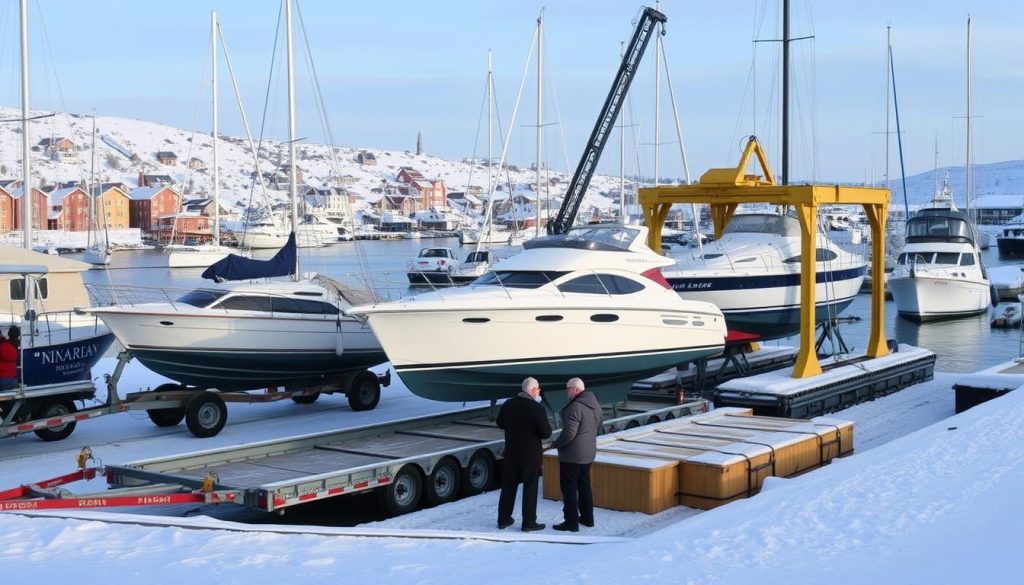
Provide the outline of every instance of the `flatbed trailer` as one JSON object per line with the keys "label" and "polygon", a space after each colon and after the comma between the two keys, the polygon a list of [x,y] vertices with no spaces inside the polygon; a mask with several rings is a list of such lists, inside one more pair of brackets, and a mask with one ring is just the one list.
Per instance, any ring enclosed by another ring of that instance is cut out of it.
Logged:
{"label": "flatbed trailer", "polygon": [[[484,491],[494,486],[496,465],[503,453],[503,431],[494,424],[494,407],[480,407],[353,428],[107,466],[103,470],[111,491],[79,497],[51,493],[48,499],[28,499],[31,490],[7,490],[8,498],[0,503],[0,510],[156,505],[185,502],[231,503],[266,512],[284,513],[290,506],[377,489],[384,510],[393,516],[411,512],[423,505],[435,505]],[[706,411],[710,402],[697,399],[675,404],[630,401],[607,408],[602,434]]]}
{"label": "flatbed trailer", "polygon": [[[316,385],[297,389],[269,388],[265,391],[231,391],[201,390],[174,383],[163,384],[154,389],[131,392],[121,396],[118,387],[124,368],[132,358],[130,352],[123,351],[118,354],[118,361],[113,373],[105,375],[106,398],[102,404],[82,409],[76,407],[75,402],[90,400],[96,395],[95,385],[90,381],[48,390],[38,388],[28,391],[21,389],[0,392],[0,407],[6,401],[10,406],[0,409],[0,438],[31,432],[46,441],[60,440],[70,435],[79,422],[110,414],[132,410],[145,410],[153,423],[160,427],[175,426],[184,420],[192,434],[201,438],[216,436],[227,422],[226,402],[245,403],[272,402],[288,399],[300,404],[311,404],[323,393],[345,393],[353,410],[369,410],[375,408],[379,400],[381,387],[390,385],[390,371],[380,376],[365,370],[339,376]],[[22,412],[39,413],[39,418],[22,418],[17,415]],[[45,401],[42,409],[33,407],[33,401]]]}

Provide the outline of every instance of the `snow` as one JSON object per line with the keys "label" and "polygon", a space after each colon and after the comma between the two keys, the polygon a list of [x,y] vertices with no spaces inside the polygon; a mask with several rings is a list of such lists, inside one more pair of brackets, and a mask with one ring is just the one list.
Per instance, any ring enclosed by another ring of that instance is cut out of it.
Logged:
{"label": "snow", "polygon": [[[561,520],[560,502],[540,500],[539,519],[550,527],[536,534],[495,528],[497,491],[396,518],[349,528],[243,524],[206,517],[172,518],[99,511],[0,515],[0,559],[6,579],[39,578],[111,583],[176,583],[199,576],[217,583],[275,584],[341,577],[348,581],[547,583],[803,583],[824,580],[839,583],[911,583],[1017,582],[1022,567],[1016,526],[1024,511],[1018,488],[1024,481],[1024,394],[1012,393],[954,416],[951,383],[961,375],[936,373],[934,380],[833,415],[831,419],[855,421],[856,453],[794,479],[770,478],[759,495],[706,512],[679,507],[654,515],[597,510],[596,527],[573,534],[554,533],[549,525]],[[329,396],[308,407],[282,403],[230,406],[229,423],[218,437],[196,440],[183,428],[157,428],[138,412],[83,422],[72,436],[60,443],[43,443],[31,435],[5,440],[1,454],[4,488],[69,472],[79,447],[89,445],[102,460],[119,463],[421,415],[464,406],[426,401],[413,396],[398,383],[385,390],[379,408],[366,414],[350,412],[343,397]],[[124,386],[132,388],[157,385],[161,380],[134,362],[129,364]],[[104,486],[72,486],[81,494]],[[114,362],[108,358],[99,369],[109,370]]]}

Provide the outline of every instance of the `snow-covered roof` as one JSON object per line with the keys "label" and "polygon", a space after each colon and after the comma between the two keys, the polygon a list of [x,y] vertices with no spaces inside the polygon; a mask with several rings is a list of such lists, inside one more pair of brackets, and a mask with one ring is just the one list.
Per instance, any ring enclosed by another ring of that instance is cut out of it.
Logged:
{"label": "snow-covered roof", "polygon": [[975,209],[1001,209],[1024,208],[1024,193],[1011,195],[1009,194],[979,196],[975,198],[972,204]]}
{"label": "snow-covered roof", "polygon": [[139,187],[132,189],[129,195],[132,200],[148,200],[164,189],[170,189],[174,192],[174,189],[167,185],[154,185],[156,186]]}

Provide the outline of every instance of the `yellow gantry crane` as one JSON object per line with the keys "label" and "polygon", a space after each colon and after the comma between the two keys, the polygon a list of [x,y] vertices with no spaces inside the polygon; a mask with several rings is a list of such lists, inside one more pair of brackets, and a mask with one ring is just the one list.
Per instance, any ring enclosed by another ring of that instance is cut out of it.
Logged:
{"label": "yellow gantry crane", "polygon": [[[639,200],[649,232],[649,246],[656,251],[661,251],[661,233],[672,203],[710,204],[715,239],[720,237],[726,224],[741,203],[767,203],[794,207],[801,226],[801,301],[800,346],[792,377],[805,378],[822,373],[815,350],[815,247],[817,227],[816,219],[819,205],[842,204],[862,204],[871,228],[872,253],[871,330],[866,354],[875,359],[889,354],[884,335],[884,278],[885,228],[890,198],[890,189],[830,185],[778,185],[769,167],[765,153],[753,135],[748,141],[739,164],[734,168],[718,168],[707,170],[696,184],[643,188],[639,189]],[[747,174],[746,169],[752,155],[756,156],[764,175]]]}

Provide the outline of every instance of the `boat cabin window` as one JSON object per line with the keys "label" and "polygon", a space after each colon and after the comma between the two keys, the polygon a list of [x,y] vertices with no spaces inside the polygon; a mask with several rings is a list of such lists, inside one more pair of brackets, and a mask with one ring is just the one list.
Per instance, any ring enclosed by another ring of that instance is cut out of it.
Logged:
{"label": "boat cabin window", "polygon": [[191,291],[175,300],[177,302],[186,304],[200,308],[205,308],[228,293],[226,291],[222,291],[206,289],[199,289]]}
{"label": "boat cabin window", "polygon": [[485,274],[473,281],[473,285],[495,285],[516,288],[524,288],[531,289],[543,286],[567,274],[567,272],[547,271],[496,271]]}
{"label": "boat cabin window", "polygon": [[799,236],[801,232],[798,220],[792,217],[770,214],[736,214],[729,221],[723,230],[723,234],[736,233],[750,233],[771,234],[785,236]]}
{"label": "boat cabin window", "polygon": [[[833,251],[826,248],[817,248],[815,252],[815,262],[826,262],[834,260],[838,258],[838,255]],[[784,260],[785,263],[800,263],[801,259],[800,254],[795,256],[791,257]]]}
{"label": "boat cabin window", "polygon": [[220,302],[215,306],[210,308],[267,312],[272,312],[271,301],[271,297],[263,296],[250,296],[239,295],[228,297]]}
{"label": "boat cabin window", "polygon": [[480,251],[476,251],[472,252],[468,255],[466,259],[466,263],[489,262],[489,251],[484,250]]}
{"label": "boat cabin window", "polygon": [[959,253],[955,252],[940,252],[936,254],[934,261],[935,264],[939,264],[954,265],[959,264]]}
{"label": "boat cabin window", "polygon": [[960,261],[960,266],[971,266],[975,264],[975,259],[973,254],[967,253],[963,253],[965,254],[961,254]]}
{"label": "boat cabin window", "polygon": [[587,274],[558,285],[558,290],[564,293],[609,294],[618,295],[635,293],[644,289],[644,285],[632,280],[618,275],[596,274]]}
{"label": "boat cabin window", "polygon": [[336,315],[340,313],[339,307],[327,302],[283,297],[274,297],[271,301],[271,308],[273,312],[278,313],[311,314],[309,315]]}
{"label": "boat cabin window", "polygon": [[[14,301],[18,300],[25,301],[25,278],[17,278],[10,281],[10,300]],[[47,279],[44,277],[33,279],[36,283],[35,296],[36,299],[46,300],[48,297],[48,290]]]}
{"label": "boat cabin window", "polygon": [[913,253],[901,253],[898,259],[898,264],[904,265],[911,264],[917,264],[930,263],[933,258],[933,253],[929,252],[915,252]]}

